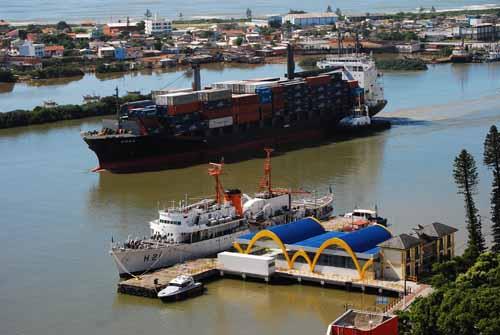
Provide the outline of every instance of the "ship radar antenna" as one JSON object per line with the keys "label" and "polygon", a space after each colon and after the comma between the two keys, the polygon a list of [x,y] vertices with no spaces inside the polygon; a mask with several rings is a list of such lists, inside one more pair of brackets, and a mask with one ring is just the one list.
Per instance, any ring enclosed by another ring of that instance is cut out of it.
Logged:
{"label": "ship radar antenna", "polygon": [[219,177],[222,173],[223,169],[223,163],[218,164],[216,163],[209,163],[211,167],[207,170],[209,175],[214,177],[215,181],[215,199],[218,204],[222,204],[223,200],[223,196],[224,192],[222,184]]}

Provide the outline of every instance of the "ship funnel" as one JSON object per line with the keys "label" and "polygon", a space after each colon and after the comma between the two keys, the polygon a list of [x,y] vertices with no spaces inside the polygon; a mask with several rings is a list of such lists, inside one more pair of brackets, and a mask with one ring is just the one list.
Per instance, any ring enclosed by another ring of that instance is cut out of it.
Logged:
{"label": "ship funnel", "polygon": [[201,89],[201,81],[200,68],[200,64],[196,63],[194,63],[192,64],[193,74],[193,81],[192,85],[193,91],[200,91]]}
{"label": "ship funnel", "polygon": [[242,202],[241,197],[242,199],[242,194],[240,190],[238,189],[230,189],[232,190],[227,190],[224,192],[225,200],[226,202],[230,202],[235,208],[238,215],[239,216],[243,216],[243,211]]}
{"label": "ship funnel", "polygon": [[295,64],[293,51],[293,47],[290,42],[287,46],[287,78],[290,80],[294,79],[295,75]]}

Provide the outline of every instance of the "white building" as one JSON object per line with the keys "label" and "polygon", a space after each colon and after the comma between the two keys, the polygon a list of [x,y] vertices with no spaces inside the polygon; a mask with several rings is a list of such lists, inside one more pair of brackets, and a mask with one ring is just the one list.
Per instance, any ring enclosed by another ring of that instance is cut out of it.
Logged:
{"label": "white building", "polygon": [[282,22],[283,24],[288,22],[291,24],[303,27],[307,26],[322,25],[332,25],[337,22],[338,16],[334,13],[307,13],[303,14],[288,14],[283,17]]}
{"label": "white building", "polygon": [[172,27],[171,22],[165,19],[161,18],[159,18],[155,16],[154,18],[145,20],[145,31],[146,35],[150,35],[166,33],[171,33],[172,31]]}
{"label": "white building", "polygon": [[19,46],[19,54],[20,56],[31,57],[38,57],[40,58],[45,56],[45,45],[43,44],[35,44],[29,41],[25,41],[22,45]]}
{"label": "white building", "polygon": [[396,46],[395,46],[399,53],[411,53],[418,52],[421,50],[421,46],[420,42],[410,42],[408,43],[396,44]]}
{"label": "white building", "polygon": [[112,46],[104,46],[98,48],[98,58],[114,58],[115,54],[115,48]]}

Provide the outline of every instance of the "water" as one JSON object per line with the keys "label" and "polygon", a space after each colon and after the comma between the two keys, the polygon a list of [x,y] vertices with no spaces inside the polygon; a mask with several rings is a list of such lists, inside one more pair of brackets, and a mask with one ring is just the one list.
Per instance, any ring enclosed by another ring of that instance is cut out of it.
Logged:
{"label": "water", "polygon": [[168,18],[176,18],[180,12],[185,18],[201,16],[206,17],[220,16],[231,17],[244,17],[246,8],[250,7],[255,15],[275,14],[286,13],[291,9],[301,9],[312,12],[324,12],[329,4],[334,8],[340,7],[344,12],[358,13],[381,12],[414,11],[419,7],[430,8],[434,6],[438,9],[460,8],[465,6],[490,4],[495,2],[491,0],[442,0],[438,2],[430,0],[389,0],[385,1],[375,0],[365,0],[359,1],[339,0],[335,2],[319,0],[313,0],[305,3],[299,0],[280,1],[276,0],[272,1],[259,0],[250,4],[245,1],[217,0],[196,0],[190,1],[172,0],[168,1],[148,0],[112,0],[106,1],[90,0],[86,1],[68,0],[47,0],[43,1],[31,0],[20,0],[14,1],[2,0],[0,17],[7,20],[26,22],[34,21],[49,22],[56,22],[63,20],[78,22],[87,19],[93,19],[99,22],[104,23],[113,19],[123,18],[127,16],[140,18],[147,9]]}
{"label": "water", "polygon": [[[89,119],[0,131],[0,237],[2,273],[0,277],[0,320],[2,334],[119,334],[154,333],[181,334],[323,334],[327,324],[340,314],[346,302],[374,306],[374,296],[297,285],[275,286],[232,280],[209,283],[207,295],[175,305],[163,305],[158,301],[119,295],[115,292],[117,277],[113,262],[107,252],[111,238],[122,239],[136,231],[138,237],[147,233],[147,221],[154,218],[158,203],[183,198],[186,191],[193,197],[212,194],[213,185],[204,165],[169,171],[124,175],[88,172],[98,162],[79,137],[79,131],[98,127],[99,119]],[[465,235],[463,201],[456,193],[451,174],[453,157],[465,147],[477,158],[481,182],[476,202],[484,218],[485,234],[491,235],[488,219],[490,174],[480,163],[484,136],[491,124],[500,124],[500,96],[498,89],[499,65],[456,66],[447,65],[436,67],[427,72],[411,74],[384,74],[386,93],[391,102],[384,114],[399,119],[395,127],[378,135],[280,154],[273,160],[273,181],[279,186],[324,191],[332,184],[336,195],[335,210],[339,214],[356,206],[370,207],[377,204],[382,214],[387,216],[395,233],[408,232],[416,225],[438,221],[458,227],[457,245],[462,252]],[[240,186],[245,192],[255,191],[262,172],[262,159],[226,165],[223,182],[226,187]],[[241,76],[256,76],[239,69]]]}

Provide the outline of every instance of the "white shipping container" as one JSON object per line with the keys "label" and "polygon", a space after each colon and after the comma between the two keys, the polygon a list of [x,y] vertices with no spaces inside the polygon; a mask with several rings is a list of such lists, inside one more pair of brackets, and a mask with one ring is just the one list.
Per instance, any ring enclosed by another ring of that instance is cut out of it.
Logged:
{"label": "white shipping container", "polygon": [[204,101],[215,101],[220,100],[231,99],[231,90],[227,89],[220,88],[218,89],[204,90],[198,91],[199,100]]}
{"label": "white shipping container", "polygon": [[186,104],[198,101],[198,94],[195,92],[175,92],[177,93],[172,93],[157,95],[155,101],[157,105],[163,105],[161,106],[170,105],[179,105]]}
{"label": "white shipping container", "polygon": [[219,128],[223,127],[230,126],[233,124],[233,117],[231,116],[227,116],[229,117],[218,118],[209,120],[209,128],[213,129],[214,128]]}
{"label": "white shipping container", "polygon": [[222,252],[218,254],[218,261],[221,266],[223,271],[225,270],[231,272],[243,273],[251,275],[255,275],[267,277],[275,273],[275,257],[254,255],[229,252]]}

